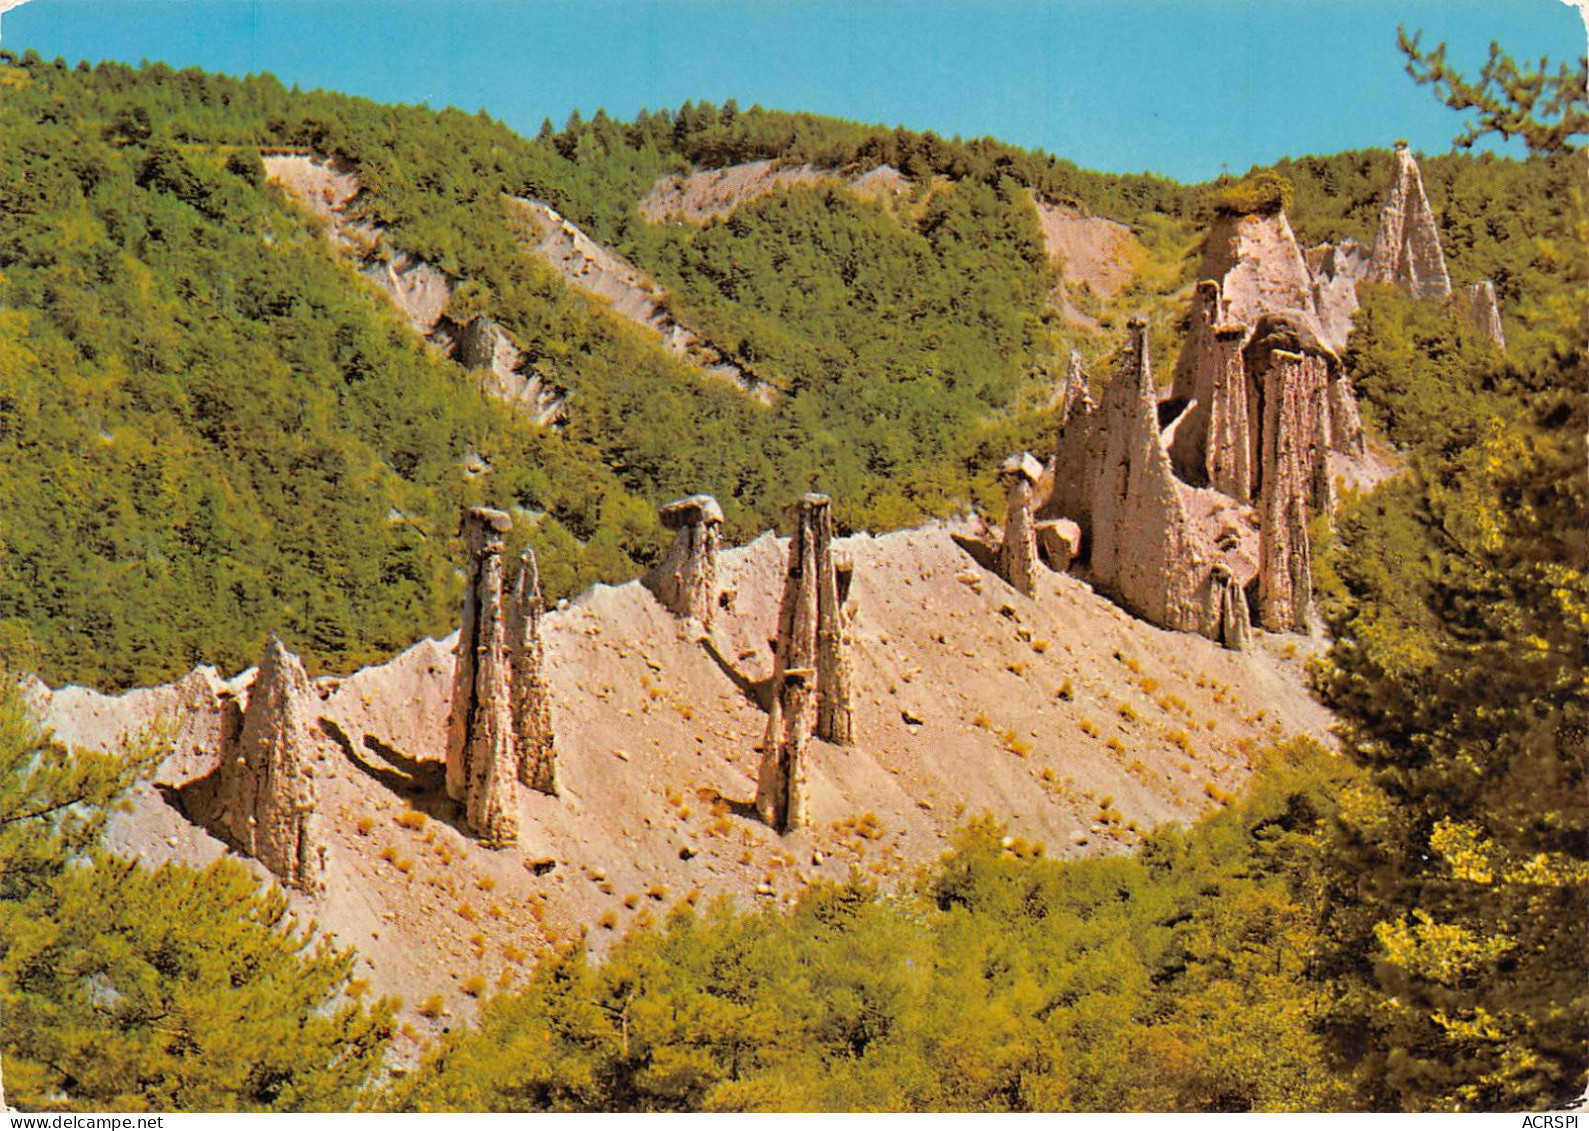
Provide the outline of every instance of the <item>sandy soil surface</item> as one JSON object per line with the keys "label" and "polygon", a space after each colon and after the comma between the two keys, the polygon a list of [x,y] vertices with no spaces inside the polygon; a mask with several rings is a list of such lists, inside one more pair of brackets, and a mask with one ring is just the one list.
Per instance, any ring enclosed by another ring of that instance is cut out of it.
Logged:
{"label": "sandy soil surface", "polygon": [[[678,622],[638,583],[597,587],[546,617],[545,632],[563,796],[520,793],[521,844],[490,852],[468,837],[441,784],[453,641],[423,641],[382,666],[318,682],[323,740],[315,756],[331,881],[323,895],[292,897],[301,914],[362,953],[360,972],[377,992],[401,995],[421,1035],[471,1014],[477,992],[524,976],[552,939],[586,934],[596,950],[682,901],[729,895],[744,904],[784,905],[816,879],[844,879],[855,870],[889,887],[907,881],[946,852],[958,827],[986,812],[1058,857],[1122,851],[1159,822],[1194,819],[1248,778],[1250,751],[1282,733],[1326,737],[1330,718],[1304,691],[1300,663],[1311,641],[1258,634],[1258,648],[1241,654],[1136,621],[1073,576],[1045,573],[1035,600],[1022,596],[986,569],[963,544],[968,528],[934,527],[840,541],[854,559],[853,623],[857,745],[848,749],[813,743],[810,776],[812,827],[781,837],[757,821],[751,809],[765,717],[756,695],[771,673],[770,648],[787,544],[768,535],[722,556],[723,601],[707,644],[681,636]],[[62,741],[103,749],[143,732],[172,744],[156,781],[139,785],[110,830],[112,845],[153,863],[172,858],[202,865],[232,850],[184,815],[183,792],[214,767],[215,726],[194,704],[210,700],[219,677],[204,669],[174,685],[109,697],[78,688],[38,693],[45,719]],[[243,690],[251,672],[228,683]]]}

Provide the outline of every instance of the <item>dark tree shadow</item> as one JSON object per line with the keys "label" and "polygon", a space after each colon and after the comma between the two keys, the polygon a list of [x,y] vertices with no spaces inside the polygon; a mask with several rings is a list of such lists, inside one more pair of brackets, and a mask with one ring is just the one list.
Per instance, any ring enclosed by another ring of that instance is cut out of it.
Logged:
{"label": "dark tree shadow", "polygon": [[772,692],[772,677],[758,680],[752,679],[739,670],[724,656],[711,639],[703,637],[701,644],[704,651],[719,669],[749,701],[765,712],[771,710]]}
{"label": "dark tree shadow", "polygon": [[755,809],[754,798],[742,801],[725,796],[712,787],[703,785],[696,793],[702,803],[715,810],[721,807],[733,815],[752,822],[761,823],[761,818]]}
{"label": "dark tree shadow", "polygon": [[991,572],[996,572],[998,546],[982,539],[954,533],[951,539],[982,568]]}
{"label": "dark tree shadow", "polygon": [[187,821],[241,854],[247,855],[246,846],[240,843],[228,828],[221,824],[220,767],[216,766],[205,775],[182,786],[155,783],[154,788],[168,806]]}
{"label": "dark tree shadow", "polygon": [[321,730],[342,752],[350,764],[391,792],[406,798],[411,807],[462,832],[457,803],[447,797],[445,789],[445,764],[437,761],[416,759],[369,734],[364,735],[361,743],[357,743],[332,719],[322,716],[318,721]]}

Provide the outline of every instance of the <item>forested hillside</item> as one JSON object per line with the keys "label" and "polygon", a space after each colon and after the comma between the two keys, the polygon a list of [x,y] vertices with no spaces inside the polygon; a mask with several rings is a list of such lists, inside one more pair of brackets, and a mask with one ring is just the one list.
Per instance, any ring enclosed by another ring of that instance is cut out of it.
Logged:
{"label": "forested hillside", "polygon": [[[119,685],[171,676],[200,660],[240,669],[275,629],[320,668],[350,668],[455,624],[458,509],[481,501],[511,509],[552,597],[635,573],[662,545],[655,504],[685,491],[716,494],[733,540],[775,523],[798,492],[832,491],[842,526],[888,528],[992,498],[994,466],[1013,449],[1051,444],[1047,397],[1071,345],[1102,362],[1125,313],[1148,308],[1171,349],[1182,331],[1200,224],[1255,185],[1285,200],[1301,241],[1371,237],[1390,154],[1377,150],[1287,161],[1262,180],[1195,185],[1091,173],[1001,144],[697,102],[621,124],[600,113],[524,140],[488,119],[165,68],[82,67],[0,55],[0,810],[0,1037],[11,1100],[32,1108],[343,1110],[1291,1109],[1514,1110],[1564,1105],[1585,1088],[1589,874],[1589,410],[1589,225],[1582,196],[1583,66],[1555,91],[1578,132],[1541,128],[1526,80],[1497,94],[1444,79],[1443,98],[1529,143],[1528,161],[1453,155],[1423,165],[1455,284],[1494,278],[1510,339],[1506,353],[1447,309],[1367,283],[1344,364],[1370,432],[1402,472],[1317,525],[1316,594],[1331,642],[1311,671],[1339,725],[1338,753],[1304,740],[1237,748],[1254,774],[1244,797],[1204,785],[1212,815],[1189,828],[1129,826],[1131,851],[1070,862],[974,814],[944,858],[895,889],[815,882],[785,911],[681,897],[660,927],[646,913],[667,891],[625,894],[588,866],[579,882],[635,911],[636,930],[598,962],[576,937],[496,998],[477,972],[459,989],[485,1001],[476,1024],[442,1027],[444,1004],[417,1006],[441,1036],[411,1073],[393,1072],[392,1044],[421,1038],[334,947],[233,863],[149,870],[105,850],[109,811],[160,753],[72,754],[37,733],[15,672]],[[264,172],[260,148],[298,146],[351,162],[366,190],[356,206],[388,242],[460,279],[455,316],[491,315],[567,402],[566,422],[536,427],[412,331]],[[523,250],[510,196],[543,199],[662,281],[682,314],[780,390],[767,406],[671,357]],[[764,195],[704,224],[647,224],[635,204],[662,176],[763,158],[855,173],[888,164],[910,184],[898,199],[868,200],[827,182]],[[1031,195],[1130,224],[1149,263],[1091,331],[1062,318]],[[618,633],[599,643],[649,673],[628,690],[665,708],[683,760],[697,704],[665,699],[661,663]],[[1089,681],[1157,696],[1159,684],[1119,651],[1041,695],[1068,704]],[[1023,649],[998,679],[1071,655],[1070,641],[1019,634],[1013,603],[985,617]],[[683,819],[695,797],[726,838],[746,804],[646,780]],[[1139,774],[1150,742],[1191,752],[1191,735],[1122,732],[1102,748]],[[856,815],[842,828],[862,859],[878,823]],[[1031,744],[1010,729],[996,756],[1030,768]],[[419,839],[431,816],[407,808],[383,824]],[[1124,825],[1111,797],[1091,794],[1100,833]],[[389,842],[379,859],[403,885],[416,865]],[[877,693],[871,705],[915,729],[926,720]],[[559,861],[497,856],[538,881]],[[602,750],[603,774],[631,774],[631,754]],[[357,852],[376,820],[344,811]],[[428,869],[455,859],[430,829]],[[761,707],[721,694],[759,729]],[[924,675],[898,657],[898,686]]]}
{"label": "forested hillside", "polygon": [[[1160,311],[1158,341],[1170,345],[1208,191],[1153,178],[1097,175],[989,140],[963,141],[804,116],[695,103],[621,124],[600,113],[526,141],[486,118],[286,89],[269,77],[235,79],[162,67],[68,67],[29,56],[0,65],[0,378],[5,382],[0,447],[9,470],[0,491],[0,645],[11,664],[60,680],[122,685],[172,676],[202,660],[233,670],[253,660],[267,631],[280,630],[316,665],[346,670],[445,627],[458,582],[451,565],[457,510],[467,500],[519,506],[553,595],[633,574],[659,552],[658,501],[702,489],[723,500],[731,540],[780,523],[788,500],[813,487],[835,495],[841,526],[887,530],[992,497],[992,467],[1011,450],[1048,444],[1039,409],[1072,344],[1097,357],[1117,344],[1063,324],[1046,302],[1052,282],[1028,192],[1134,224],[1160,266],[1118,305]],[[479,393],[476,378],[417,343],[277,189],[263,181],[258,146],[302,145],[352,161],[365,187],[359,214],[386,227],[390,242],[463,280],[453,315],[492,314],[548,383],[569,392],[566,424],[541,431]],[[503,194],[543,198],[656,274],[689,319],[784,392],[768,410],[662,353],[522,251]],[[1490,275],[1520,310],[1548,287],[1524,231],[1559,171],[1546,164],[1453,158],[1432,162],[1460,277]],[[828,187],[803,188],[750,203],[707,227],[645,224],[634,205],[662,174],[765,157],[859,170],[887,163],[911,179],[911,196],[896,207]],[[1383,153],[1294,162],[1299,229],[1311,237],[1366,233]]]}

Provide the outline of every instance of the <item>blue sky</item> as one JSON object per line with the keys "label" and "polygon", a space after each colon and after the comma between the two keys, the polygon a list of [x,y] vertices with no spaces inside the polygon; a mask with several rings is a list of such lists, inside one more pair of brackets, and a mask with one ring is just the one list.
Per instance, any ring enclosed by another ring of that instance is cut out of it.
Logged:
{"label": "blue sky", "polygon": [[1567,59],[1585,51],[1584,21],[1558,0],[799,0],[129,0],[29,0],[3,17],[3,47],[69,59],[156,60],[234,73],[270,71],[289,84],[338,89],[388,101],[483,109],[523,132],[601,107],[620,117],[696,97],[802,110],[966,136],[989,134],[1111,172],[1149,170],[1196,181],[1286,156],[1389,144],[1400,136],[1427,152],[1445,152],[1461,121],[1405,76],[1394,41],[1397,23],[1424,30],[1426,43],[1448,40],[1452,60],[1476,72],[1493,38],[1519,57]]}

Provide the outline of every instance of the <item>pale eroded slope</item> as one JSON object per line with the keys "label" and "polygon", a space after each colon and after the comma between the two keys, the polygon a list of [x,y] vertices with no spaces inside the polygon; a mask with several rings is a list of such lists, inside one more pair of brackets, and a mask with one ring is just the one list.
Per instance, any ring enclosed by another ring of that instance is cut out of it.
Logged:
{"label": "pale eroded slope", "polygon": [[[564,795],[556,799],[521,790],[521,845],[491,853],[464,835],[440,784],[452,663],[449,642],[424,641],[383,666],[319,683],[326,736],[317,773],[331,887],[320,897],[293,896],[301,911],[365,955],[365,974],[377,991],[401,994],[411,1007],[438,993],[465,1014],[467,979],[520,976],[551,935],[590,930],[597,945],[692,894],[784,902],[816,878],[843,879],[854,869],[892,885],[939,858],[965,821],[986,811],[1058,856],[1113,851],[1134,843],[1136,827],[1193,818],[1248,777],[1248,751],[1279,733],[1326,735],[1329,718],[1304,692],[1293,637],[1264,637],[1254,652],[1238,653],[1134,620],[1074,577],[1044,572],[1036,600],[1023,597],[978,564],[943,526],[841,542],[853,557],[857,747],[812,746],[810,830],[780,838],[749,814],[764,718],[751,685],[766,678],[786,544],[768,536],[722,557],[726,606],[714,627],[714,651],[681,637],[673,619],[639,583],[596,588],[546,618],[545,633]],[[188,782],[212,764],[215,735],[183,712],[183,684],[110,698],[74,688],[43,696],[44,717],[64,742],[104,748],[153,719],[187,720],[163,778]],[[142,785],[112,827],[112,843],[147,860],[210,861],[229,850],[183,816],[180,792]],[[419,828],[398,823],[410,808],[428,816]]]}

